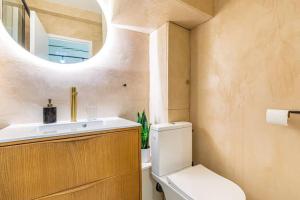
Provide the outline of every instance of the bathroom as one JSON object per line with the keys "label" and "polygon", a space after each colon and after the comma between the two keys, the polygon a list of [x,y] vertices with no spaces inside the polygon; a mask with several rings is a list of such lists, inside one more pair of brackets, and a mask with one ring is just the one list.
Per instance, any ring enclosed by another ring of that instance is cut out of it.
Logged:
{"label": "bathroom", "polygon": [[[300,171],[300,104],[298,92],[300,87],[300,0],[87,0],[0,0],[0,200],[187,200],[300,200]],[[145,146],[145,129],[148,136]]]}

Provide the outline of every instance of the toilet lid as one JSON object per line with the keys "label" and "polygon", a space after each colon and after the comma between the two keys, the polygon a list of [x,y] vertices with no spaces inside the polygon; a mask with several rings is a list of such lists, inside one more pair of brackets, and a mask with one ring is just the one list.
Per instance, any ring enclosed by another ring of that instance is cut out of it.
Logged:
{"label": "toilet lid", "polygon": [[192,200],[245,200],[246,198],[244,193],[241,188],[231,181],[215,173],[201,165],[196,166],[187,168],[174,174],[168,176],[167,180],[171,187],[172,187],[187,199]]}

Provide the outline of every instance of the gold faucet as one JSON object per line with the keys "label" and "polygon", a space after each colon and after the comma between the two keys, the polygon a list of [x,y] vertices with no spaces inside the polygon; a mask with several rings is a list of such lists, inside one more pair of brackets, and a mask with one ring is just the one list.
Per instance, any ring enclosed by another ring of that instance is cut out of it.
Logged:
{"label": "gold faucet", "polygon": [[76,87],[72,87],[71,90],[71,120],[72,122],[76,122],[77,120],[77,97],[78,93],[76,89]]}

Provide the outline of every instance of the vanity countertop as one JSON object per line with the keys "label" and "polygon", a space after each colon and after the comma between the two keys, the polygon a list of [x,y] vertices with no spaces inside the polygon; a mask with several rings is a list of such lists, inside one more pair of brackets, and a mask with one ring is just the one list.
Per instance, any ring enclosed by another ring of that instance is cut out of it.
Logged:
{"label": "vanity countertop", "polygon": [[38,123],[34,124],[23,124],[11,125],[1,130],[0,131],[0,147],[9,143],[14,143],[35,140],[43,139],[47,139],[55,137],[69,137],[88,134],[92,133],[103,132],[120,129],[132,128],[141,126],[138,123],[124,119],[116,117],[110,118],[100,118],[96,120],[90,121],[66,122],[60,122],[53,124],[42,124]]}

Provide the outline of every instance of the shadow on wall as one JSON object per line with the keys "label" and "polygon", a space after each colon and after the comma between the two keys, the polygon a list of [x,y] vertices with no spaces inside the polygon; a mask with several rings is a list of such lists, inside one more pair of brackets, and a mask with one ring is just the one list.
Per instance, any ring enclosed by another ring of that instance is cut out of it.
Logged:
{"label": "shadow on wall", "polygon": [[[199,147],[201,147],[201,154],[193,154],[193,159],[195,163],[194,162],[195,165],[200,164],[204,165],[208,168],[213,169],[213,167],[219,164],[215,161],[219,161],[223,160],[221,150],[218,146],[218,144],[212,139],[214,139],[205,129],[199,128],[200,129],[196,129],[193,133],[193,152],[199,152]],[[215,172],[221,174],[219,175],[223,175],[222,171],[215,171]],[[214,157],[209,158],[210,153],[214,155]],[[205,163],[200,162],[205,159]]]}
{"label": "shadow on wall", "polygon": [[0,130],[5,128],[10,125],[8,124],[10,123],[5,122],[4,120],[0,120]]}
{"label": "shadow on wall", "polygon": [[291,129],[298,131],[300,130],[300,122],[299,124],[300,120],[300,115],[292,115],[288,122],[288,126],[289,125]]}

